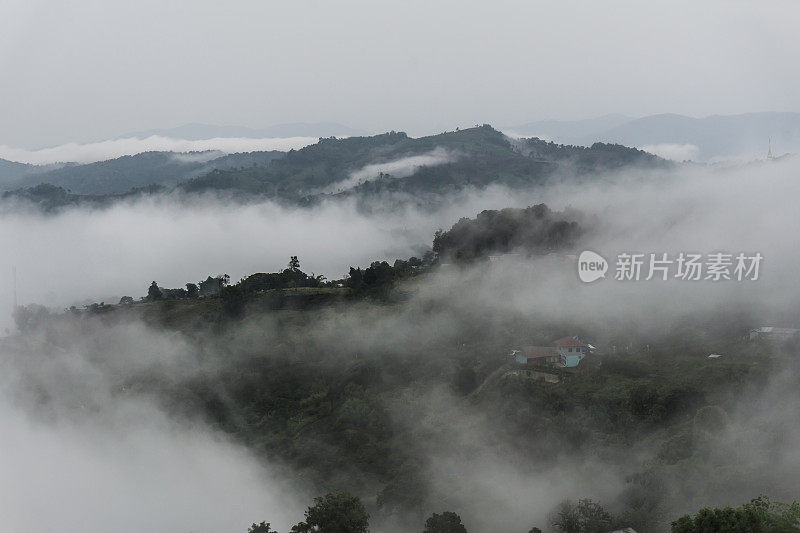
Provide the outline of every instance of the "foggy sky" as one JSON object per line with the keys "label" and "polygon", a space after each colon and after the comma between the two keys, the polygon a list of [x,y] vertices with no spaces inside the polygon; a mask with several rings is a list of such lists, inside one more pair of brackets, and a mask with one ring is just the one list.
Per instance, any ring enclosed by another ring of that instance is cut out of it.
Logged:
{"label": "foggy sky", "polygon": [[400,130],[420,134],[487,122],[503,126],[541,119],[580,119],[618,111],[634,116],[668,112],[699,116],[769,110],[796,111],[800,106],[800,48],[793,34],[800,21],[800,4],[779,0],[755,3],[738,1],[680,2],[493,2],[241,1],[222,3],[205,1],[131,2],[87,0],[65,3],[36,0],[1,0],[0,5],[0,117],[0,145],[30,148],[66,143],[95,141],[142,129],[201,122],[259,127],[277,123],[330,120],[373,131]]}

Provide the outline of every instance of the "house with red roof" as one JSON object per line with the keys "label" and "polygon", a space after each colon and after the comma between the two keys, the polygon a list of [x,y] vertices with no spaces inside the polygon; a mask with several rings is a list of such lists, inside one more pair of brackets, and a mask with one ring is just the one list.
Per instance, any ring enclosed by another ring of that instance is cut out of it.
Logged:
{"label": "house with red roof", "polygon": [[516,362],[523,365],[548,366],[574,367],[578,365],[583,358],[594,349],[594,347],[581,341],[576,337],[564,337],[553,342],[554,346],[549,347],[535,346],[526,346],[519,349],[512,350],[511,354]]}
{"label": "house with red roof", "polygon": [[529,365],[550,366],[557,364],[560,358],[559,354],[551,347],[526,346],[514,351],[513,349],[512,353],[517,363]]}

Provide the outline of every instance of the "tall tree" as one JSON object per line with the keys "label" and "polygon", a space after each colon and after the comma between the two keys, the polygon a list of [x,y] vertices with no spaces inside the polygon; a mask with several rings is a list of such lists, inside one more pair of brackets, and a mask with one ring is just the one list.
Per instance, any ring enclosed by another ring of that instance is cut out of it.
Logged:
{"label": "tall tree", "polygon": [[305,521],[299,523],[292,528],[291,533],[368,533],[369,515],[360,499],[346,492],[328,493],[324,497],[315,498],[315,504],[307,509],[305,513]]}
{"label": "tall tree", "polygon": [[153,281],[150,286],[148,290],[148,300],[154,301],[159,300],[163,298],[163,294],[155,281]]}
{"label": "tall tree", "polygon": [[567,501],[559,505],[553,524],[558,531],[565,533],[604,533],[610,530],[613,524],[613,516],[600,505],[590,499],[580,499],[577,504]]}
{"label": "tall tree", "polygon": [[198,297],[199,293],[199,289],[196,283],[187,283],[186,285],[187,297],[193,299]]}

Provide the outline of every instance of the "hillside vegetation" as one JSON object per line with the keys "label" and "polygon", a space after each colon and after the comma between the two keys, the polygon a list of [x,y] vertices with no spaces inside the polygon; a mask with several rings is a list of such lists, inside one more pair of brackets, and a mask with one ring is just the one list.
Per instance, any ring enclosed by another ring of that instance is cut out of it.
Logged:
{"label": "hillside vegetation", "polygon": [[[242,191],[286,199],[297,200],[348,180],[352,173],[374,165],[375,171],[351,190],[333,190],[333,194],[356,194],[398,191],[417,194],[447,192],[469,186],[481,187],[494,184],[516,187],[541,183],[563,165],[582,172],[600,171],[627,165],[647,167],[667,166],[666,162],[639,150],[619,146],[598,144],[589,148],[557,145],[536,140],[517,143],[487,125],[479,127],[414,139],[399,131],[370,137],[334,138],[322,139],[317,144],[287,153],[285,157],[267,166],[232,170],[216,170],[205,176],[196,178],[181,186],[185,191],[226,190]],[[431,153],[436,149],[447,155],[438,164],[420,165],[409,176],[397,177],[380,170],[380,165]]]}
{"label": "hillside vegetation", "polygon": [[[373,524],[401,521],[413,529],[432,513],[453,507],[476,532],[506,520],[495,512],[480,479],[486,472],[510,470],[530,483],[549,483],[599,466],[620,473],[625,485],[619,490],[599,492],[596,485],[573,485],[569,498],[580,503],[553,507],[554,522],[526,524],[561,531],[597,531],[556,526],[589,514],[604,526],[631,526],[640,531],[666,531],[677,517],[705,505],[717,505],[741,497],[739,479],[767,487],[778,498],[792,500],[797,485],[768,460],[785,452],[781,431],[761,410],[762,424],[742,426],[741,399],[764,394],[767,405],[800,387],[796,364],[800,338],[778,343],[745,340],[748,317],[733,310],[712,317],[691,315],[662,335],[644,334],[610,317],[589,325],[567,321],[534,321],[524,315],[494,312],[488,320],[487,308],[453,305],[454,291],[467,293],[477,289],[464,280],[446,292],[436,286],[440,260],[433,251],[422,257],[352,267],[347,278],[331,281],[304,273],[296,256],[279,272],[253,274],[234,284],[222,275],[178,289],[166,289],[153,282],[142,299],[127,297],[117,305],[98,304],[56,315],[37,307],[19,309],[17,317],[22,336],[4,341],[34,359],[43,341],[59,353],[81,346],[100,369],[110,373],[116,394],[155,398],[174,418],[200,419],[240,441],[266,460],[279,459],[316,492],[346,491],[363,499],[366,511],[349,495],[329,495],[355,509],[362,525],[367,510]],[[571,240],[553,241],[548,226],[562,222],[581,231],[567,215],[536,206],[527,209],[485,212],[438,235],[440,250],[468,250],[470,262],[517,243],[535,250],[557,246],[568,253]],[[106,359],[104,337],[134,323],[184,342],[194,363],[181,375],[163,374],[141,365],[116,366]],[[575,368],[554,369],[557,383],[534,379],[515,371],[509,349],[522,344],[542,344],[565,335],[611,339]],[[53,400],[37,381],[34,364],[20,394],[45,411]],[[461,523],[460,516],[431,515],[430,523]],[[680,518],[677,531],[689,532],[698,518]],[[92,412],[92,398],[81,399],[83,414]],[[726,356],[709,360],[710,350]]]}
{"label": "hillside vegetation", "polygon": [[134,194],[158,194],[169,192],[187,195],[210,193],[224,195],[242,201],[267,198],[295,205],[308,205],[326,198],[386,199],[387,194],[399,194],[429,203],[438,196],[468,188],[483,188],[493,185],[521,188],[545,184],[550,179],[591,179],[595,174],[622,168],[639,169],[659,169],[668,167],[670,163],[636,149],[599,143],[589,147],[559,145],[535,139],[512,140],[488,125],[414,139],[399,131],[366,137],[322,138],[316,144],[287,152],[257,152],[226,155],[211,152],[185,153],[151,152],[83,165],[69,164],[57,169],[22,166],[16,180],[8,182],[3,196],[6,200],[29,201],[48,208],[79,204],[103,205]]}

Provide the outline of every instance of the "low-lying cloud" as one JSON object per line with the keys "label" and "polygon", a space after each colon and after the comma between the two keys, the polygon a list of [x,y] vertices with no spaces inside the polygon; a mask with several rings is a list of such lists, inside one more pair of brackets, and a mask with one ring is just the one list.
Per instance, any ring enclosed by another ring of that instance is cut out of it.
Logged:
{"label": "low-lying cloud", "polygon": [[151,151],[164,151],[185,152],[214,150],[227,153],[279,150],[284,151],[302,148],[319,141],[317,137],[266,138],[259,139],[249,138],[216,138],[201,140],[193,140],[177,139],[159,136],[151,136],[143,139],[135,138],[125,138],[84,144],[72,143],[36,150],[31,150],[0,145],[0,158],[18,162],[39,165],[67,162],[88,163]]}
{"label": "low-lying cloud", "polygon": [[[429,244],[434,230],[486,209],[546,203],[556,210],[573,207],[598,218],[587,229],[584,243],[610,260],[617,252],[760,252],[765,256],[761,279],[755,282],[618,282],[611,279],[581,285],[574,264],[559,256],[444,271],[413,283],[413,293],[403,305],[330,311],[304,333],[303,342],[345,352],[371,354],[394,350],[429,361],[436,353],[431,347],[461,347],[472,323],[493,331],[502,344],[506,330],[492,325],[515,319],[527,325],[572,324],[593,332],[591,341],[608,344],[609,324],[625,324],[616,329],[652,338],[667,336],[674,320],[700,311],[718,317],[731,310],[768,310],[762,317],[781,317],[776,311],[798,308],[795,269],[800,260],[800,246],[792,234],[800,221],[794,202],[800,191],[797,160],[722,169],[694,167],[645,175],[629,173],[523,191],[492,188],[453,195],[451,203],[434,213],[410,207],[365,214],[354,201],[329,201],[308,209],[290,208],[267,202],[242,206],[204,197],[191,203],[175,196],[119,204],[103,209],[71,208],[51,216],[20,210],[0,214],[0,246],[15,253],[0,261],[4,272],[16,263],[22,300],[64,305],[71,299],[125,294],[142,295],[153,278],[163,286],[175,286],[223,271],[235,279],[253,272],[282,269],[290,255],[300,255],[302,270],[341,277],[349,266],[417,254]],[[40,514],[78,531],[87,516],[106,530],[113,517],[136,530],[244,530],[248,521],[266,519],[283,529],[303,514],[293,498],[276,496],[283,482],[241,450],[207,428],[174,423],[151,402],[123,395],[108,404],[106,373],[125,375],[128,360],[173,377],[196,366],[189,347],[179,339],[136,328],[86,335],[100,352],[119,355],[99,370],[84,357],[85,346],[69,347],[58,358],[79,377],[97,375],[106,388],[78,387],[62,367],[44,366],[51,372],[40,378],[70,413],[56,412],[56,424],[44,425],[16,406],[10,394],[0,400],[0,416],[12,430],[0,466],[7,482],[0,493],[9,502],[7,512],[18,531],[41,531]],[[407,392],[430,410],[406,410],[407,396],[397,398],[397,417],[431,415],[430,427],[447,429],[438,447],[429,448],[424,457],[438,512],[448,508],[461,513],[471,530],[500,530],[546,524],[548,511],[562,498],[592,497],[611,502],[623,487],[628,458],[564,457],[542,471],[526,470],[525,455],[508,452],[492,431],[492,423],[459,399],[424,390]],[[709,493],[682,510],[690,511],[709,501],[737,504],[765,489],[781,499],[796,478],[800,460],[793,446],[797,432],[796,401],[784,384],[750,411],[732,412],[732,430],[745,437],[736,451],[747,463],[768,445],[781,468],[762,468],[757,484],[745,476],[731,482],[726,492]],[[787,439],[770,443],[759,440],[753,420],[772,429],[788,424]],[[250,332],[267,344],[273,332],[261,322]],[[65,503],[50,510],[34,497],[44,489],[45,500]],[[16,357],[2,372],[9,381],[17,377],[7,371],[25,363]],[[99,408],[99,416],[84,420],[80,413]],[[30,371],[41,377],[40,360],[33,360]],[[247,342],[242,330],[230,338]],[[103,509],[88,508],[98,497]],[[9,286],[0,301],[10,302]],[[521,339],[507,334],[505,343]]]}
{"label": "low-lying cloud", "polygon": [[377,178],[382,174],[387,174],[396,179],[412,175],[422,166],[436,166],[451,162],[457,159],[457,155],[441,147],[436,148],[423,154],[406,157],[387,162],[367,165],[351,173],[348,178],[326,188],[325,192],[337,192],[350,189],[360,184]]}
{"label": "low-lying cloud", "polygon": [[[604,256],[622,251],[659,252],[697,251],[760,252],[765,256],[763,278],[751,285],[781,295],[799,253],[786,231],[799,223],[792,201],[799,191],[794,176],[798,162],[788,160],[768,165],[744,166],[737,169],[711,170],[703,167],[648,175],[631,175],[522,191],[496,187],[453,194],[436,212],[410,206],[364,213],[355,201],[328,201],[311,208],[291,208],[268,201],[244,205],[207,198],[162,197],[119,203],[102,209],[70,208],[45,217],[39,211],[7,210],[0,215],[0,246],[9,252],[0,258],[0,271],[9,273],[16,265],[19,302],[61,307],[80,301],[144,295],[151,280],[167,287],[178,287],[218,273],[229,273],[233,281],[255,272],[274,271],[284,268],[290,255],[300,256],[302,270],[334,278],[346,275],[350,266],[367,265],[374,260],[393,260],[423,253],[430,245],[434,231],[488,208],[519,207],[545,202],[554,209],[573,207],[598,217],[600,225],[590,229],[597,238],[589,244]],[[639,290],[607,280],[579,289],[612,297],[614,291]],[[12,286],[9,280],[0,286],[0,301],[10,310]],[[10,327],[7,315],[0,326]],[[738,285],[736,290],[754,290]]]}
{"label": "low-lying cloud", "polygon": [[[179,287],[219,273],[228,273],[234,281],[256,272],[272,272],[285,268],[290,256],[299,255],[302,270],[334,278],[346,275],[350,266],[364,266],[375,260],[391,260],[423,254],[437,228],[450,226],[459,218],[487,208],[521,205],[530,198],[516,197],[505,189],[490,189],[478,195],[469,193],[453,197],[450,203],[435,213],[411,207],[380,213],[363,213],[354,201],[330,201],[309,209],[286,207],[270,201],[244,205],[208,198],[185,198],[169,196],[119,203],[102,209],[69,208],[47,217],[34,210],[6,210],[0,214],[0,246],[10,252],[0,257],[0,271],[8,273],[16,266],[19,304],[38,303],[57,308],[88,300],[109,302],[124,295],[143,296],[150,282],[155,280],[163,287]],[[0,309],[11,309],[12,284],[9,279],[0,285]],[[10,327],[10,315],[0,312],[0,328]]]}
{"label": "low-lying cloud", "polygon": [[4,342],[0,346],[0,418],[3,424],[3,438],[0,444],[0,510],[4,530],[25,533],[51,530],[56,523],[59,530],[90,533],[121,532],[244,532],[250,523],[267,517],[283,531],[303,512],[298,489],[280,467],[273,466],[201,421],[169,416],[154,399],[127,389],[126,380],[145,372],[155,372],[159,379],[185,379],[200,366],[192,356],[192,348],[174,336],[133,324],[96,330],[61,329],[56,343]]}
{"label": "low-lying cloud", "polygon": [[648,152],[663,158],[679,162],[684,161],[697,160],[700,151],[698,146],[691,144],[673,144],[667,143],[665,144],[646,145],[639,148],[642,150]]}

